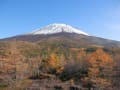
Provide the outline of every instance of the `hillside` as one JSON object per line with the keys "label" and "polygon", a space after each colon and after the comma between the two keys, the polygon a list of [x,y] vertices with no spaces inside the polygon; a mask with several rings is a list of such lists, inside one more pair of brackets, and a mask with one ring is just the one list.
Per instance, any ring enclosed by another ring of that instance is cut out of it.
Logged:
{"label": "hillside", "polygon": [[[3,88],[9,88],[9,90],[16,90],[28,88],[35,88],[29,90],[33,90],[36,88],[45,88],[48,90],[58,90],[54,88],[64,88],[59,90],[76,90],[74,89],[69,89],[72,88],[82,88],[82,90],[86,88],[93,88],[93,86],[89,86],[86,84],[90,82],[91,85],[95,85],[95,88],[104,88],[105,90],[109,90],[106,87],[114,88],[113,90],[117,90],[115,88],[119,88],[119,77],[116,76],[119,76],[120,63],[119,58],[120,52],[120,48],[115,48],[117,47],[111,48],[102,47],[96,46],[91,46],[83,48],[75,45],[69,46],[69,44],[65,42],[43,42],[35,43],[19,41],[13,41],[7,42],[9,41],[3,41],[5,42],[0,42],[0,68],[1,66],[0,73],[0,78],[1,82],[0,86],[1,90],[6,90]],[[104,68],[102,69],[106,71],[105,72],[100,70],[99,72],[105,76],[102,76],[98,73],[95,74],[96,67],[99,69],[100,68]],[[95,64],[93,60],[98,60],[100,58],[102,66],[100,65],[94,66]],[[98,81],[95,80],[90,73],[94,73],[94,75],[98,75],[96,77]],[[115,75],[115,79],[111,77]],[[111,80],[115,80],[112,83]],[[94,84],[94,82],[96,83],[98,82],[98,84]],[[109,61],[104,61],[104,60],[108,60]],[[88,60],[92,60],[92,62],[90,61]],[[90,70],[93,69],[93,71]],[[110,69],[107,68],[112,68]],[[49,83],[52,82],[51,84]]]}
{"label": "hillside", "polygon": [[[34,43],[39,42],[54,42],[58,41],[58,42],[60,41],[73,43],[73,44],[78,46],[78,47],[82,46],[81,47],[87,46],[91,46],[95,45],[107,47],[120,47],[120,42],[112,40],[110,40],[106,39],[93,36],[89,36],[77,34],[71,33],[73,34],[63,32],[61,33],[60,33],[49,35],[22,35],[13,37],[7,38],[0,40],[2,41],[6,40],[7,41],[13,41],[11,40],[15,41],[13,40],[21,41],[36,42]],[[69,45],[71,45],[70,43]]]}

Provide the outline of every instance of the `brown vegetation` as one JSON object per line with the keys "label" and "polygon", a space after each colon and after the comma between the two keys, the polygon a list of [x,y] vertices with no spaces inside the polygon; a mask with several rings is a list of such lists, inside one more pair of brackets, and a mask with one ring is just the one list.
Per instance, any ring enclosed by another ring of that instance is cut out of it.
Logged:
{"label": "brown vegetation", "polygon": [[100,90],[119,90],[120,88],[119,80],[120,80],[120,50],[119,48],[110,48],[100,47],[94,48],[93,46],[91,47],[86,48],[74,47],[75,48],[67,47],[61,43],[54,43],[46,44],[45,46],[39,43],[33,43],[13,41],[11,42],[1,42],[0,45],[0,90],[6,90],[6,88],[9,90],[22,90],[32,88],[38,88],[42,90],[82,90],[86,89],[93,90],[91,89]]}

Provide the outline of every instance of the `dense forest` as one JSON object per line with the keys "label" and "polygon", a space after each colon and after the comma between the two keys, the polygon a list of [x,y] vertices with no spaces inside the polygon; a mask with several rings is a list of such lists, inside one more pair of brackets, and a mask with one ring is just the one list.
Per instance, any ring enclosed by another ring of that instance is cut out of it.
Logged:
{"label": "dense forest", "polygon": [[106,47],[95,45],[85,47],[81,47],[75,44],[70,44],[67,42],[39,42],[35,43],[22,41],[1,41],[0,44],[0,90],[120,90],[120,48],[114,47]]}

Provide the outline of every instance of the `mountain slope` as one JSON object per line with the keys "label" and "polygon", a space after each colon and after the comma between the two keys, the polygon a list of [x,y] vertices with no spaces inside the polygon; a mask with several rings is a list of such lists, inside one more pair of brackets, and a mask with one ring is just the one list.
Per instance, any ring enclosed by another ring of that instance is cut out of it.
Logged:
{"label": "mountain slope", "polygon": [[72,43],[79,47],[82,47],[96,45],[104,46],[109,47],[107,46],[114,47],[120,47],[120,42],[112,40],[105,39],[92,36],[88,36],[75,34],[61,33],[56,33],[58,34],[46,35],[25,35],[17,36],[9,38],[3,39],[4,40],[10,41],[13,40],[22,41],[37,42],[51,42],[62,41],[66,41],[66,43],[69,42],[71,42],[72,45]]}
{"label": "mountain slope", "polygon": [[84,47],[93,46],[98,45],[96,46],[112,47],[120,47],[120,42],[112,40],[110,40],[106,39],[93,36],[88,35],[87,33],[83,32],[82,31],[72,27],[68,25],[62,24],[51,24],[47,26],[37,30],[37,31],[32,32],[24,35],[20,35],[8,38],[3,39],[3,41],[5,40],[9,41],[13,40],[22,41],[35,42],[39,43],[40,42],[49,42],[47,43],[51,42],[49,43],[53,42],[57,42],[61,41],[68,45],[70,47],[76,46],[79,47]]}

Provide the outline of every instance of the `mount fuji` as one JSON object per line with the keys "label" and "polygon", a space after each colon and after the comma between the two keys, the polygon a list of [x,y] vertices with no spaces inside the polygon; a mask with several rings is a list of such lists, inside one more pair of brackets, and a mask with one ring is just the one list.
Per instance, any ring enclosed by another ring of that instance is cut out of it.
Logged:
{"label": "mount fuji", "polygon": [[51,24],[45,27],[38,29],[37,30],[30,33],[30,34],[34,35],[45,34],[43,35],[52,34],[64,32],[69,33],[74,33],[79,34],[88,35],[88,34],[82,31],[71,26],[66,24],[62,24],[54,23],[55,24]]}
{"label": "mount fuji", "polygon": [[55,43],[60,42],[64,44],[65,46],[70,47],[85,47],[92,46],[113,47],[120,47],[120,42],[118,41],[111,40],[98,37],[94,36],[92,36],[86,33],[79,29],[78,29],[66,24],[62,24],[54,23],[55,24],[51,24],[46,26],[42,28],[39,28],[35,30],[32,32],[26,34],[20,35],[15,36],[7,38],[0,40],[1,41],[11,41],[15,40],[20,41],[24,41],[36,43],[53,43],[53,42]]}

